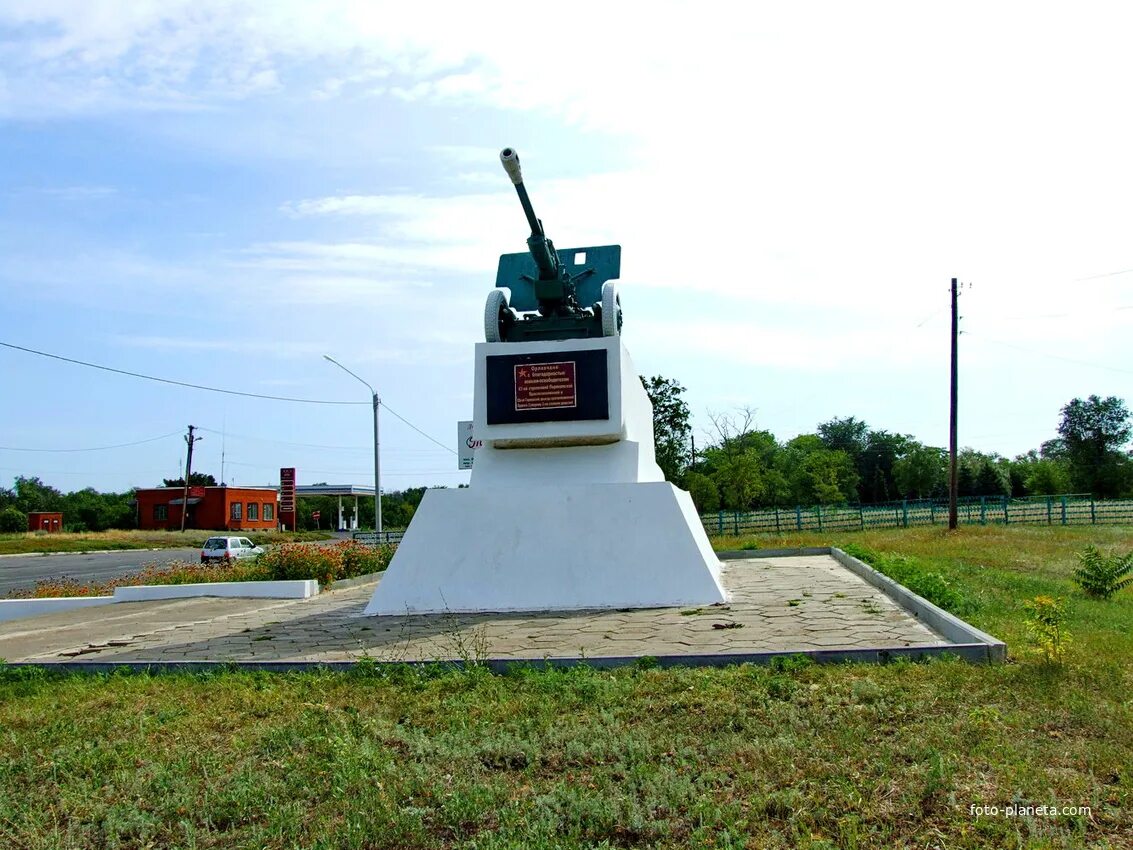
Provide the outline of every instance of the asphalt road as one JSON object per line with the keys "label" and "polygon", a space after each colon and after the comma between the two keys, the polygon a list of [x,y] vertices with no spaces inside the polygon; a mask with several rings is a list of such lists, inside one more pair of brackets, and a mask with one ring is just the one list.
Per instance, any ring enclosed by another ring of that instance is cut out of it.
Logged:
{"label": "asphalt road", "polygon": [[66,576],[83,581],[104,581],[122,575],[139,571],[144,564],[155,561],[164,562],[175,560],[199,561],[200,548],[166,549],[156,551],[140,550],[127,550],[109,553],[90,554],[25,555],[0,557],[0,599],[13,590],[33,587],[37,579]]}

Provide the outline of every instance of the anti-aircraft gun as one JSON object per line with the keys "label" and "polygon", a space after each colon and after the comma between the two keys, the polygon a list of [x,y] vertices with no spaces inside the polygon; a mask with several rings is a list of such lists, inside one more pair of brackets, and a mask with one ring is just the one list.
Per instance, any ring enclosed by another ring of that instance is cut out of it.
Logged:
{"label": "anti-aircraft gun", "polygon": [[622,322],[621,306],[614,280],[619,277],[621,246],[613,245],[556,250],[535,214],[523,181],[518,155],[512,147],[501,150],[500,159],[516,190],[531,231],[527,240],[528,252],[501,255],[494,289],[488,296],[485,311],[485,337],[488,342],[519,342],[616,336],[620,333]]}

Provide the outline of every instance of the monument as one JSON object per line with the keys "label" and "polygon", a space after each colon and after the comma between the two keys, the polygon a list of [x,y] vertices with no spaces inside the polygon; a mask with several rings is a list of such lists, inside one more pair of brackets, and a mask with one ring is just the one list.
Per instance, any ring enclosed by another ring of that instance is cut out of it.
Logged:
{"label": "monument", "polygon": [[500,256],[496,282],[485,307],[485,342],[475,344],[473,429],[483,444],[477,451],[469,488],[428,490],[364,613],[380,615],[662,607],[711,604],[726,601],[719,566],[689,495],[665,481],[655,461],[652,406],[621,338],[622,310],[615,281],[620,275],[621,247],[613,245],[556,250],[531,206],[515,151],[506,147],[500,158],[514,185],[531,230],[527,252]]}

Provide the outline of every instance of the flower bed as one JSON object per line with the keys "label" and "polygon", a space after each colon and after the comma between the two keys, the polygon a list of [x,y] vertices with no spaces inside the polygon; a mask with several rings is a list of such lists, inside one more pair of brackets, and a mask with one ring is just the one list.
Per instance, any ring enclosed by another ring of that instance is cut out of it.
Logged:
{"label": "flower bed", "polygon": [[103,583],[77,581],[68,577],[40,580],[33,589],[12,591],[7,597],[12,599],[110,596],[116,587],[231,582],[316,579],[323,588],[331,586],[334,581],[384,570],[396,549],[395,545],[372,547],[350,541],[343,541],[329,546],[282,544],[271,549],[254,562],[238,561],[228,564],[204,564],[176,561],[163,563],[153,562],[146,564],[140,572],[118,577]]}

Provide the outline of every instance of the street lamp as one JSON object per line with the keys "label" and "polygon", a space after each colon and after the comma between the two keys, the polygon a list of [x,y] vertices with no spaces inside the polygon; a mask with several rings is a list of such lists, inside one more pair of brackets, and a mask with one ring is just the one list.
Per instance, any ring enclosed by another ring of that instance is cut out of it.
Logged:
{"label": "street lamp", "polygon": [[372,395],[374,431],[374,464],[375,486],[374,500],[375,512],[375,524],[379,537],[379,544],[382,530],[380,475],[379,428],[379,415],[380,399],[378,393],[364,380],[330,356],[324,354],[324,359],[339,367],[368,388]]}

